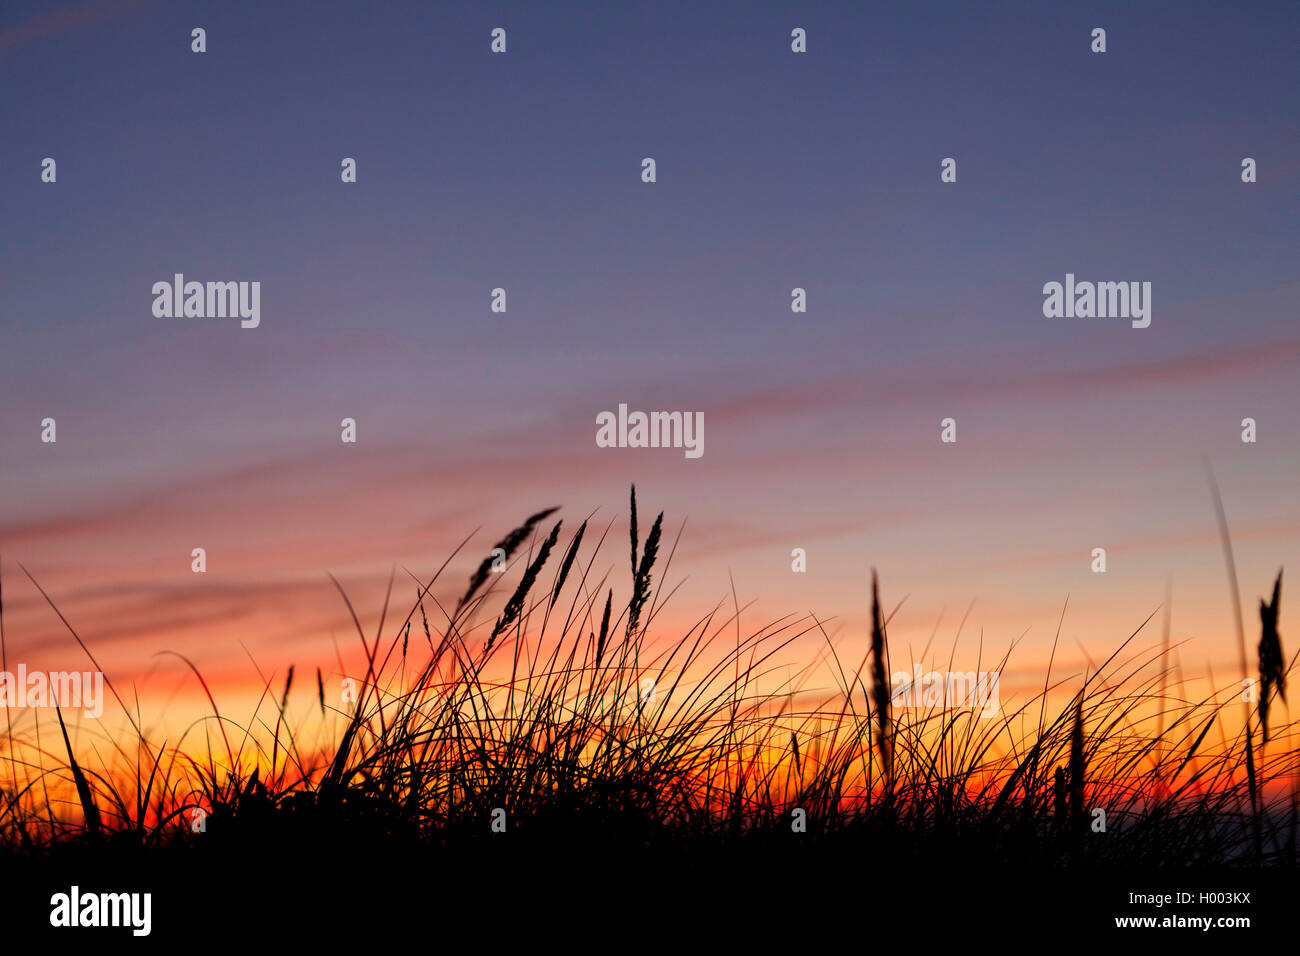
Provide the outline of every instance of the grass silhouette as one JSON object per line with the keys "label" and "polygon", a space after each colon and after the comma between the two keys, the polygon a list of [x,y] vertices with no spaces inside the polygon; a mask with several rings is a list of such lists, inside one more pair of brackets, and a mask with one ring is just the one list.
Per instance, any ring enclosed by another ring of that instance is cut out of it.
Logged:
{"label": "grass silhouette", "polygon": [[[735,861],[821,852],[900,865],[966,859],[1022,868],[1295,867],[1297,819],[1295,727],[1276,720],[1287,677],[1278,630],[1281,575],[1261,609],[1260,696],[1235,729],[1237,693],[1185,698],[1168,638],[1145,650],[1135,642],[1150,618],[1083,678],[1046,673],[1041,690],[986,720],[967,709],[891,706],[888,624],[872,574],[872,632],[860,657],[846,658],[816,617],[782,619],[744,636],[737,615],[715,608],[668,643],[651,640],[672,549],[659,568],[662,513],[639,549],[632,489],[632,580],[625,603],[595,566],[610,527],[589,548],[586,520],[561,548],[561,522],[540,533],[555,508],[537,513],[499,541],[453,606],[441,604],[432,591],[456,554],[428,581],[415,580],[416,596],[405,618],[386,628],[393,583],[376,634],[368,637],[352,611],[363,664],[352,701],[331,707],[317,667],[315,739],[288,715],[294,668],[277,695],[267,680],[257,712],[244,724],[224,715],[196,667],[212,711],[175,742],[156,744],[138,729],[134,741],[107,740],[109,757],[93,767],[75,756],[64,728],[61,753],[8,729],[0,766],[0,861],[41,865],[120,861],[246,874],[249,859],[311,860],[358,868],[393,855],[458,874],[475,861],[588,859],[725,852]],[[780,655],[796,641],[818,640],[822,654],[790,674]],[[503,603],[506,562],[517,556],[524,569]],[[813,672],[834,674],[834,689],[809,687]],[[194,811],[204,814],[203,832],[194,832]]]}

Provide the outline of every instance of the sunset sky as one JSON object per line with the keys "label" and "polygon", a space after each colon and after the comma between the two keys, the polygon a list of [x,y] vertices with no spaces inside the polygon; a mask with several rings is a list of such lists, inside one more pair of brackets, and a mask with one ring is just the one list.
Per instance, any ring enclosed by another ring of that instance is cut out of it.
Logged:
{"label": "sunset sky", "polygon": [[[139,680],[146,709],[193,696],[193,682],[159,650],[183,651],[233,699],[256,685],[249,652],[266,673],[331,666],[352,625],[327,574],[337,575],[372,633],[392,567],[401,617],[415,594],[403,567],[426,579],[464,537],[481,528],[438,592],[453,599],[493,541],[533,511],[562,504],[565,527],[616,522],[601,562],[627,599],[626,493],[636,481],[644,526],[662,509],[670,539],[686,524],[667,584],[685,583],[658,624],[678,632],[735,589],[748,626],[813,610],[846,647],[866,640],[870,568],[879,569],[896,646],[948,645],[972,600],[963,636],[999,651],[1024,634],[1018,664],[1042,670],[1065,600],[1064,657],[1104,657],[1173,592],[1173,630],[1187,666],[1235,672],[1233,612],[1202,459],[1215,467],[1232,531],[1248,631],[1279,567],[1300,569],[1300,219],[1297,4],[1095,3],[1086,17],[1045,4],[657,4],[650,13],[613,4],[15,3],[0,9],[0,210],[0,551],[8,664],[81,670],[82,653],[17,564],[32,572],[120,686]],[[260,281],[261,327],[241,330],[237,319],[155,318],[150,287],[178,272],[195,281]],[[1042,286],[1070,273],[1082,280],[1152,282],[1152,321],[1044,318]],[[705,451],[597,448],[596,415],[619,407],[703,412]],[[508,53],[489,53],[490,30],[507,29]],[[791,288],[807,288],[808,313],[791,313]],[[507,289],[508,313],[488,311],[493,287]],[[1107,29],[1108,52],[1090,53],[1090,30]],[[207,53],[190,52],[191,28],[207,29]],[[792,28],[807,29],[808,53],[790,52]],[[340,442],[342,418],[357,419],[358,443]],[[957,159],[957,183],[940,183],[942,158]],[[1258,183],[1241,183],[1242,158],[1258,161]],[[357,159],[358,182],[340,182],[342,158]],[[939,442],[944,417],[957,419],[958,442]],[[807,574],[791,572],[791,549],[807,549]],[[40,182],[42,158],[57,160],[57,183]],[[194,547],[207,549],[208,573],[191,573]],[[658,182],[641,182],[642,157],[656,159]],[[1095,547],[1107,549],[1108,573],[1089,570]],[[1258,442],[1241,442],[1242,418],[1257,420]],[[57,419],[57,443],[40,441],[43,418]]]}

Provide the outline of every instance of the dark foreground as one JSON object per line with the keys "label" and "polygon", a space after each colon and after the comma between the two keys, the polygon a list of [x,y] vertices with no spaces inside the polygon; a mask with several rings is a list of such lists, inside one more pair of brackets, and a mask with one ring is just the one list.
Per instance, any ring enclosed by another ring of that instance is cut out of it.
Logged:
{"label": "dark foreground", "polygon": [[[768,840],[746,837],[700,845],[635,846],[627,841],[583,838],[535,840],[509,833],[449,846],[376,844],[325,830],[312,842],[207,843],[144,851],[121,846],[68,846],[33,858],[0,857],[0,909],[7,944],[27,939],[95,946],[194,946],[276,951],[285,946],[404,945],[475,947],[494,951],[505,944],[601,950],[694,949],[703,944],[770,951],[779,945],[920,951],[955,945],[1003,946],[1014,952],[1056,941],[1132,939],[1120,945],[1184,946],[1194,938],[1224,945],[1290,939],[1300,885],[1294,868],[1185,868],[1097,869],[999,862],[958,843],[917,853],[875,853],[860,840]],[[150,936],[137,939],[128,927],[51,927],[51,897],[76,885],[80,894],[150,892]],[[1250,926],[1187,926],[1185,920],[1243,918]],[[1153,927],[1116,926],[1117,917],[1155,917]],[[1132,893],[1170,902],[1135,902]]]}

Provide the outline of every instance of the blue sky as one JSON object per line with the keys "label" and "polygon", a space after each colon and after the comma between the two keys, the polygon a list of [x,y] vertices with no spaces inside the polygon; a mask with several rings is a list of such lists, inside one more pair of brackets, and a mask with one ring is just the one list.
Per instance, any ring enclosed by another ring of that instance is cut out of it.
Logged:
{"label": "blue sky", "polygon": [[[1243,587],[1300,555],[1297,290],[1299,148],[1296,4],[830,4],[18,3],[0,11],[2,252],[0,292],[0,557],[21,561],[129,652],[187,640],[235,657],[220,628],[234,615],[269,642],[314,641],[321,622],[285,624],[273,601],[341,569],[375,599],[393,561],[431,562],[480,524],[492,532],[545,504],[618,516],[634,479],[652,507],[691,518],[680,559],[698,598],[715,599],[732,571],[774,616],[807,606],[851,624],[862,617],[861,581],[873,563],[911,594],[921,634],[941,608],[981,597],[1000,636],[1046,628],[1067,593],[1080,593],[1080,634],[1105,642],[1158,605],[1168,576],[1188,582],[1187,608],[1214,608],[1194,625],[1213,642],[1226,626],[1226,596],[1200,460],[1213,458],[1242,541]],[[671,451],[596,449],[595,415],[618,405],[703,411],[708,449],[698,462]],[[1151,281],[1153,324],[1043,318],[1041,286],[1070,272],[1082,279]],[[178,271],[192,279],[261,281],[262,324],[153,317],[151,286]],[[189,572],[189,549],[208,541],[217,556],[201,584]],[[1086,560],[1097,544],[1119,552],[1103,587]],[[789,573],[792,547],[811,549],[806,579]],[[939,419],[958,418],[958,445],[938,444]],[[338,443],[343,416],[359,420],[359,445]],[[31,641],[54,633],[29,601]],[[1238,441],[1244,415],[1260,420],[1258,444]],[[40,444],[38,422],[57,418],[58,446]],[[489,313],[490,289],[507,288],[509,312]],[[489,53],[489,30],[508,30],[508,53]],[[957,158],[958,183],[939,183],[939,161]],[[809,312],[790,313],[792,287],[808,289]],[[789,52],[794,26],[808,30],[808,54]],[[1243,156],[1259,161],[1259,182],[1239,181]],[[358,183],[340,183],[341,158],[357,159]],[[1090,53],[1090,30],[1107,29],[1108,53]],[[44,156],[57,158],[58,183],[39,182]],[[190,53],[192,27],[206,28],[208,52]],[[639,181],[644,156],[657,159],[658,182]]]}

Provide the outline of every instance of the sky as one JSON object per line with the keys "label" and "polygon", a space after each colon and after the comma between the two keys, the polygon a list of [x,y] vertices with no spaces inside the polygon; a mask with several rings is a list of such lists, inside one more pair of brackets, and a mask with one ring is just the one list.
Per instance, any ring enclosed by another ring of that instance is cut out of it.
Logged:
{"label": "sky", "polygon": [[[403,569],[427,578],[466,536],[478,532],[445,580],[452,599],[490,544],[534,510],[561,504],[566,524],[614,522],[604,567],[623,585],[628,487],[680,537],[667,585],[683,584],[658,622],[671,633],[736,592],[746,626],[813,611],[846,648],[865,642],[872,567],[892,608],[891,646],[923,647],[931,633],[1007,647],[1037,681],[1057,629],[1075,662],[1104,657],[1171,596],[1171,624],[1187,663],[1232,671],[1238,658],[1231,602],[1204,463],[1214,466],[1231,529],[1248,631],[1279,567],[1300,565],[1300,328],[1297,324],[1300,173],[1295,3],[897,4],[565,4],[16,2],[0,9],[0,562],[8,659],[51,669],[81,669],[81,651],[23,571],[29,571],[119,684],[154,688],[153,704],[194,698],[194,682],[164,650],[185,652],[226,695],[255,693],[257,672],[330,665],[352,626],[328,574],[333,573],[373,630],[393,568],[403,615],[415,591]],[[1070,273],[1081,280],[1151,282],[1151,323],[1044,317],[1042,286]],[[596,446],[596,416],[619,407],[703,413],[705,453]],[[194,281],[260,281],[261,322],[154,316],[152,286],[179,272]],[[1256,159],[1258,182],[1241,182],[1242,158]],[[507,30],[507,52],[489,51],[493,28]],[[807,30],[807,53],[791,52],[793,28]],[[340,181],[343,157],[356,159],[357,182]],[[1093,28],[1106,29],[1107,52],[1090,52]],[[495,287],[507,289],[507,312],[489,310]],[[945,157],[957,159],[957,182],[940,182]],[[192,28],[206,30],[206,53],[191,52]],[[793,288],[806,289],[807,312],[791,312]],[[339,440],[346,417],[357,421],[357,443]],[[57,160],[57,181],[41,182],[43,158]],[[957,421],[957,442],[939,441],[946,417]],[[40,440],[44,418],[57,420],[57,442]],[[806,549],[807,572],[792,572],[792,549]],[[195,547],[207,550],[207,572],[190,570]],[[1093,548],[1106,548],[1107,572],[1093,573]],[[1257,442],[1241,441],[1244,417],[1256,419]],[[642,182],[643,158],[656,159],[656,182]]]}

